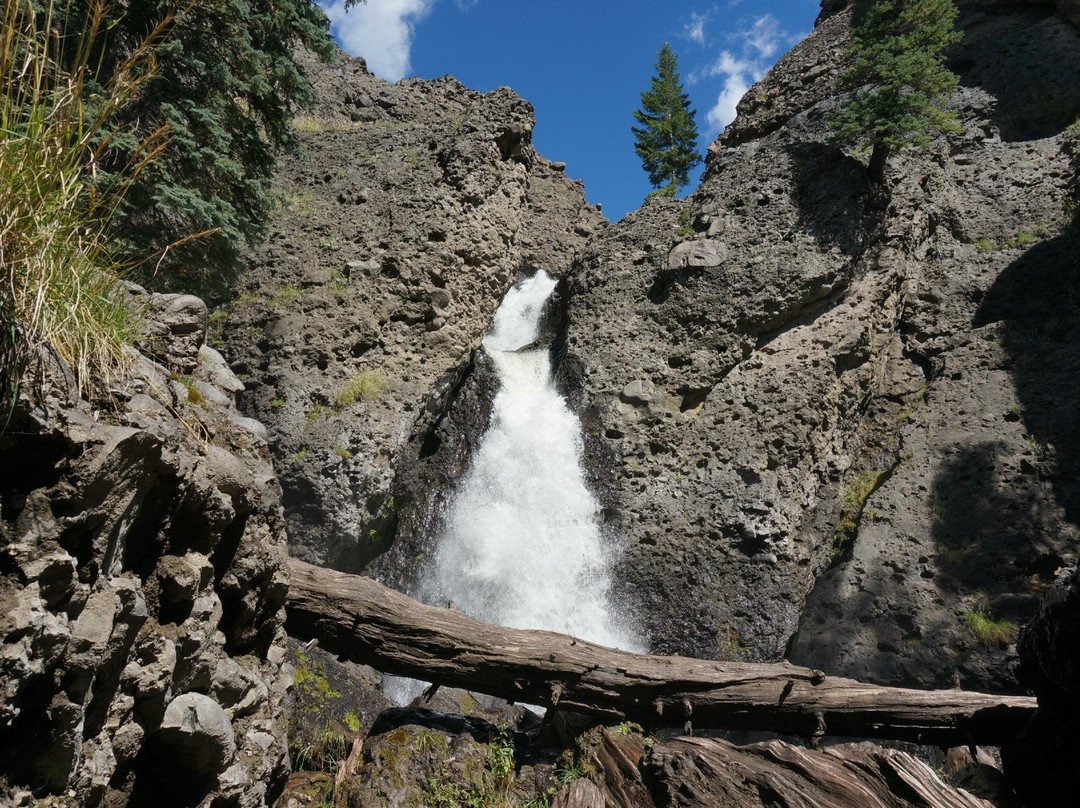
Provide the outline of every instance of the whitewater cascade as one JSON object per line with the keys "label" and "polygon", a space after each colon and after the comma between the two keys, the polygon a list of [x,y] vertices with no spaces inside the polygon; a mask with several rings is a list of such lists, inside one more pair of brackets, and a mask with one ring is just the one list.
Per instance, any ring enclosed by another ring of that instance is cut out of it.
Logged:
{"label": "whitewater cascade", "polygon": [[598,505],[585,483],[579,422],[553,385],[550,350],[545,346],[528,348],[537,338],[543,309],[557,282],[542,270],[508,291],[483,342],[500,381],[489,426],[451,502],[432,563],[421,580],[421,599],[442,605],[451,599],[462,611],[487,622],[513,627],[554,630],[626,650],[642,650],[640,639],[613,615],[609,599],[611,558],[597,522]]}

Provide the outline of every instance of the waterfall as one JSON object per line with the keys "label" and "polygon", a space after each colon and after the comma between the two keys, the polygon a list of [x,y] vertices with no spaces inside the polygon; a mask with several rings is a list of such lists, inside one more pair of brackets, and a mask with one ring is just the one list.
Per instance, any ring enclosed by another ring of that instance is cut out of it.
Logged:
{"label": "waterfall", "polygon": [[548,347],[530,347],[538,337],[544,307],[557,282],[542,271],[512,287],[501,304],[483,344],[500,380],[490,423],[450,504],[432,563],[422,578],[420,598],[443,605],[451,599],[464,612],[487,622],[514,627],[554,630],[623,649],[640,650],[642,644],[630,627],[616,619],[609,599],[611,555],[597,521],[598,504],[585,483],[579,422],[555,388]]}

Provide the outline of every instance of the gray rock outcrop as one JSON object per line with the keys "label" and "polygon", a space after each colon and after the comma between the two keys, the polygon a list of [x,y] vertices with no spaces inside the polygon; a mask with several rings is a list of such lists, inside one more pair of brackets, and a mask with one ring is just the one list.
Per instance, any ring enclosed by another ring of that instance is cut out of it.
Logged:
{"label": "gray rock outcrop", "polygon": [[216,352],[202,344],[207,308],[196,297],[142,296],[149,307],[148,347],[170,367],[136,355],[93,406],[79,399],[60,360],[43,350],[35,372],[27,376],[8,429],[0,438],[0,767],[5,783],[0,800],[23,801],[29,791],[80,806],[154,804],[265,806],[281,790],[287,770],[283,699],[291,678],[286,668],[282,611],[287,585],[280,491],[263,438],[243,425],[232,401],[238,383]]}
{"label": "gray rock outcrop", "polygon": [[430,81],[408,79],[391,86],[366,72],[360,61],[343,57],[331,66],[305,61],[322,99],[314,117],[298,121],[299,136],[311,157],[285,160],[280,178],[290,201],[272,229],[267,244],[251,255],[251,268],[224,310],[224,352],[248,389],[240,396],[245,410],[266,424],[281,479],[292,552],[299,558],[357,572],[391,544],[401,512],[411,506],[409,490],[394,496],[394,476],[416,458],[465,373],[498,303],[520,269],[534,267],[565,268],[590,235],[606,223],[596,208],[585,203],[583,188],[532,148],[533,109],[506,87],[483,94],[465,88],[450,76]]}
{"label": "gray rock outcrop", "polygon": [[701,187],[687,201],[655,201],[594,237],[571,273],[563,385],[584,414],[589,452],[612,528],[626,538],[618,593],[635,603],[657,651],[751,660],[789,658],[827,672],[894,684],[1016,689],[1014,633],[1035,611],[1038,592],[1080,548],[1075,516],[1075,420],[1061,403],[1076,399],[1075,318],[1067,303],[1077,270],[1075,242],[1065,220],[1076,190],[1067,129],[1080,105],[1080,31],[1051,8],[961,2],[964,39],[949,57],[962,82],[951,101],[964,130],[923,155],[900,154],[887,166],[891,197],[885,209],[869,191],[864,165],[829,142],[825,119],[832,109],[851,13],[832,4],[815,30],[743,98],[736,121],[711,148]]}

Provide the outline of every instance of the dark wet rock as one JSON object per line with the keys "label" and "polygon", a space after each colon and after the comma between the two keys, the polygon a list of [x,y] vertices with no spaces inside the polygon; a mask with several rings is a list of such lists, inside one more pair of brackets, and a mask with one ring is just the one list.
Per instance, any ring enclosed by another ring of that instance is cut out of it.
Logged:
{"label": "dark wet rock", "polygon": [[1080,749],[1075,730],[1080,717],[1080,573],[1070,568],[1048,590],[1035,617],[1023,628],[1019,643],[1021,662],[1019,670],[1021,681],[1033,691],[1039,700],[1039,709],[1025,734],[1003,750],[1003,757],[1010,782],[1028,805],[1065,806],[1075,800],[1075,786],[1072,775],[1080,764]]}
{"label": "dark wet rock", "polygon": [[405,708],[386,711],[374,725],[360,752],[346,764],[344,776],[335,798],[343,800],[351,808],[437,804],[488,804],[502,802],[513,804],[542,793],[555,782],[549,766],[535,767],[529,760],[529,736],[511,727],[499,727],[481,719],[446,714],[422,708]]}

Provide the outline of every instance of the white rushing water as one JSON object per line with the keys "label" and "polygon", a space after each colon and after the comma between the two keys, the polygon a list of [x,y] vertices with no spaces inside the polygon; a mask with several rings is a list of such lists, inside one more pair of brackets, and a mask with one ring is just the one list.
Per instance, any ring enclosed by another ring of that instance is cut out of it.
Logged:
{"label": "white rushing water", "polygon": [[542,271],[513,287],[501,304],[484,345],[497,370],[500,387],[494,400],[491,422],[451,502],[433,562],[422,584],[421,598],[435,604],[453,600],[461,610],[484,621],[514,627],[547,629],[630,650],[639,650],[642,642],[614,616],[609,597],[611,559],[597,521],[598,505],[585,483],[579,422],[555,388],[548,347],[521,350],[537,339],[542,311],[557,282]]}

